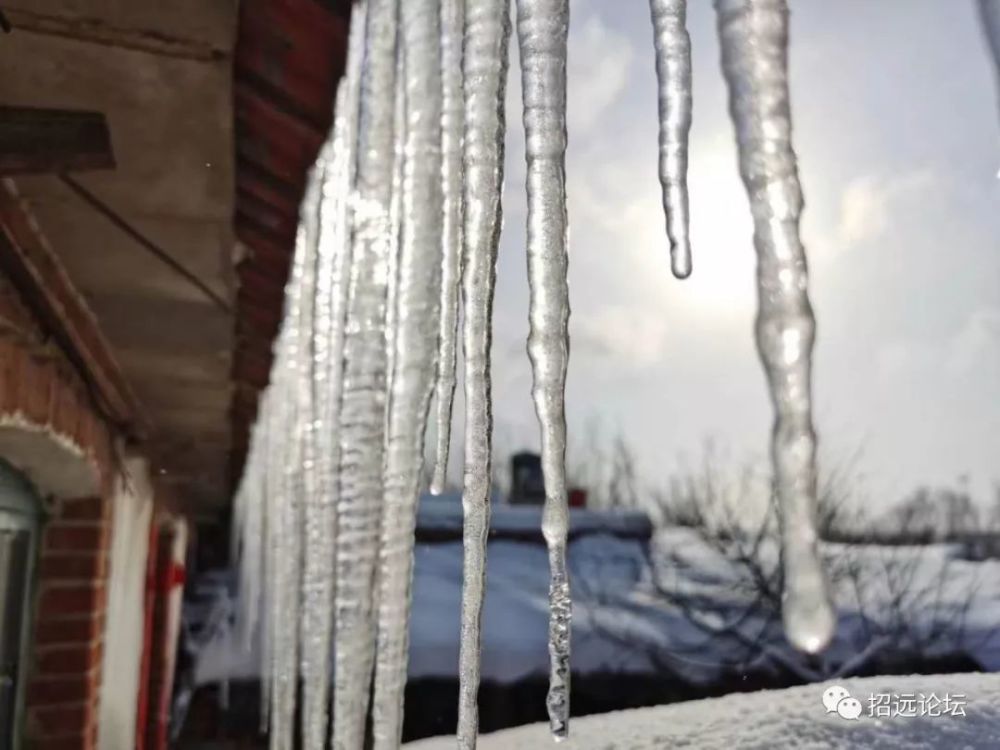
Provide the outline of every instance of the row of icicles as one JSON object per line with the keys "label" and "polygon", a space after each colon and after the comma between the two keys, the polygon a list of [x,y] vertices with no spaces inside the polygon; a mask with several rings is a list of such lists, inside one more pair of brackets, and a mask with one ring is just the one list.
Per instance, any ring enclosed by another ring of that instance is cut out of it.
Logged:
{"label": "row of icicles", "polygon": [[[415,518],[430,406],[436,403],[437,451],[433,490],[439,491],[445,479],[456,375],[460,300],[466,412],[464,418],[464,578],[461,609],[459,747],[474,748],[478,729],[477,700],[491,473],[490,342],[495,267],[501,224],[509,15],[508,0],[358,0],[353,7],[346,72],[337,92],[333,130],[309,176],[269,385],[263,395],[234,509],[240,571],[240,623],[247,645],[258,631],[262,637],[262,715],[274,749],[291,748],[298,716],[302,748],[362,749],[373,676],[372,730],[375,750],[391,750],[401,743],[403,693],[406,679]],[[759,290],[756,336],[775,410],[772,452],[775,487],[781,510],[785,578],[784,619],[789,638],[800,650],[819,651],[833,635],[834,616],[818,554],[815,524],[816,469],[810,398],[810,359],[815,325],[807,293],[806,257],[797,231],[802,202],[791,138],[787,73],[788,11],[784,0],[714,0],[742,174],[754,216]],[[527,165],[530,353],[546,490],[542,529],[549,549],[551,679],[547,705],[555,738],[567,736],[569,711],[570,590],[565,558],[567,530],[564,391],[568,355],[567,218],[565,197],[567,0],[516,0],[516,34],[520,52]],[[659,173],[674,275],[683,279],[691,272],[686,182],[688,133],[691,123],[691,61],[684,0],[650,0],[659,86]],[[984,21],[997,32],[997,0],[981,0]]]}

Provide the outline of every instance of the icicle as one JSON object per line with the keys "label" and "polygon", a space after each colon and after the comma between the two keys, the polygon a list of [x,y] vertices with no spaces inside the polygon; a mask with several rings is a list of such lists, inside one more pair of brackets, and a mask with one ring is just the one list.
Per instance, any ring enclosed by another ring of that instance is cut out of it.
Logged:
{"label": "icicle", "polygon": [[541,452],[546,495],[542,529],[548,546],[550,569],[550,611],[549,644],[551,667],[547,704],[553,736],[561,740],[568,735],[569,703],[571,609],[566,554],[568,511],[565,471],[566,433],[564,394],[569,351],[568,330],[569,306],[567,278],[567,220],[565,187],[566,113],[566,59],[569,12],[568,0],[517,0],[517,28],[521,62],[527,168],[528,226],[527,234],[530,299],[528,351],[533,371],[533,399],[541,430]]}
{"label": "icicle", "polygon": [[339,435],[341,452],[341,491],[338,503],[338,521],[334,713],[333,742],[335,750],[359,750],[363,745],[374,655],[373,593],[383,489],[382,479],[385,425],[386,347],[386,302],[389,244],[389,213],[393,167],[393,129],[398,3],[394,0],[370,0],[366,22],[366,53],[362,71],[356,193],[353,204],[353,234]]}
{"label": "icicle", "polygon": [[[394,101],[394,121],[393,170],[389,216],[389,242],[386,302],[386,330],[387,372],[386,395],[391,400],[395,355],[395,340],[398,324],[397,296],[399,280],[399,262],[403,204],[403,176],[405,160],[405,124],[406,106],[404,80],[405,67],[402,46],[397,50]],[[388,446],[389,406],[386,410],[385,445]]]}
{"label": "icicle", "polygon": [[440,314],[442,190],[441,181],[441,63],[438,43],[440,30],[439,7],[437,0],[426,0],[420,3],[402,2],[400,22],[404,60],[403,80],[396,84],[405,90],[405,158],[403,162],[402,229],[396,302],[397,306],[385,478],[385,496],[379,560],[378,630],[373,727],[375,750],[394,750],[400,746],[402,733],[403,691],[406,681],[409,618],[416,506],[420,485],[425,430],[435,379]]}
{"label": "icicle", "polygon": [[835,621],[825,576],[817,549],[815,439],[811,411],[811,354],[816,326],[807,291],[807,264],[798,229],[802,198],[792,144],[787,72],[788,11],[784,0],[716,0],[723,67],[729,90],[731,114],[737,133],[741,174],[748,193],[755,222],[754,241],[757,253],[759,310],[756,325],[757,346],[766,371],[776,416],[772,438],[772,457],[782,524],[782,547],[785,578],[783,617],[788,637],[797,648],[810,653],[820,651],[832,637]]}
{"label": "icicle", "polygon": [[365,8],[362,2],[353,10],[346,73],[337,91],[332,141],[325,147],[330,153],[330,165],[323,181],[317,260],[316,315],[313,335],[314,369],[313,387],[316,493],[306,507],[305,568],[303,583],[302,738],[306,750],[323,750],[326,741],[331,677],[336,548],[336,499],[339,493],[338,446],[335,435],[341,388],[344,312],[347,294],[346,275],[350,253],[347,199],[352,181],[360,67],[363,50]]}
{"label": "icicle", "polygon": [[238,513],[234,507],[233,534],[236,538],[234,554],[234,560],[239,566],[239,576],[237,621],[241,629],[241,643],[244,649],[250,650],[258,622],[263,571],[263,542],[266,514],[266,483],[265,460],[267,448],[267,390],[260,394],[258,413],[260,415],[251,432],[250,443],[240,486],[236,496],[240,509]]}
{"label": "icicle", "polygon": [[465,118],[463,153],[464,172],[463,305],[464,382],[466,403],[463,496],[463,579],[459,668],[458,745],[464,749],[475,748],[478,731],[477,697],[480,678],[481,616],[485,584],[486,544],[489,521],[492,433],[490,374],[491,329],[496,259],[502,218],[501,199],[503,180],[505,118],[504,112],[510,20],[507,0],[467,0],[463,65]]}
{"label": "icicle", "polygon": [[464,117],[462,86],[462,42],[465,17],[465,0],[441,0],[441,56],[443,97],[441,111],[443,206],[443,221],[441,239],[443,253],[438,366],[438,376],[435,393],[436,407],[436,452],[431,492],[441,494],[446,484],[451,435],[452,410],[456,383],[457,347],[457,330],[461,276],[462,220],[462,152]]}
{"label": "icicle", "polygon": [[979,9],[984,32],[995,62],[998,76],[1000,76],[1000,0],[979,0]]}
{"label": "icicle", "polygon": [[686,0],[649,0],[654,31],[658,88],[659,130],[659,178],[662,189],[662,199],[670,248],[672,271],[675,277],[681,279],[688,277],[692,268],[689,235],[688,195],[687,191],[688,139],[692,119],[691,102],[691,56],[690,41],[686,26]]}
{"label": "icicle", "polygon": [[284,321],[273,346],[274,356],[267,393],[266,405],[270,407],[264,416],[268,437],[265,476],[264,546],[263,563],[267,595],[267,609],[262,631],[261,670],[261,730],[265,730],[270,726],[272,686],[274,675],[275,632],[280,614],[277,592],[277,558],[279,544],[277,518],[277,512],[280,493],[280,480],[283,475],[285,463],[284,450],[286,443],[283,432],[285,405],[282,391],[280,390],[283,341],[286,336]]}
{"label": "icicle", "polygon": [[270,742],[272,750],[289,750],[293,747],[294,719],[300,669],[301,636],[300,632],[303,521],[306,507],[317,496],[312,394],[313,358],[312,348],[320,187],[326,167],[326,153],[322,153],[309,175],[302,206],[292,274],[286,292],[287,310],[285,323],[289,330],[281,363],[284,368],[282,383],[288,400],[288,419],[284,432],[287,437],[287,456],[279,500],[278,519],[277,589],[274,597],[280,604],[275,634],[273,702]]}

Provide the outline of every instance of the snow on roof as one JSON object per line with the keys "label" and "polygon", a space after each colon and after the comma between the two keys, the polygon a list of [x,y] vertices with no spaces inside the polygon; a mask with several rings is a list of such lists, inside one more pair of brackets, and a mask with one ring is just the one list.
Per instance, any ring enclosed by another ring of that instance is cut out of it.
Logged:
{"label": "snow on roof", "polygon": [[[862,715],[855,721],[825,710],[822,695],[833,683],[814,684],[784,690],[734,694],[723,697],[578,718],[572,720],[567,747],[577,750],[659,750],[684,747],[711,750],[806,748],[810,750],[887,750],[918,749],[993,750],[1000,746],[1000,675],[967,674],[939,676],[878,677],[837,681],[861,703]],[[554,745],[547,725],[535,724],[480,736],[479,750],[550,750]],[[912,696],[915,703],[922,696],[928,706],[932,694],[939,700],[950,699],[953,712],[962,700],[964,715],[893,716],[887,719],[870,716],[873,695],[880,702]],[[449,736],[406,744],[413,750],[452,750],[455,739]]]}
{"label": "snow on roof", "polygon": [[[578,673],[601,671],[647,673],[654,670],[644,646],[659,644],[668,630],[665,612],[642,595],[651,575],[646,540],[634,533],[642,528],[640,519],[613,513],[602,523],[600,513],[576,513],[577,533],[567,548],[574,600],[572,669]],[[484,679],[511,683],[531,675],[545,676],[548,671],[548,556],[539,534],[538,541],[518,537],[540,519],[540,509],[500,506],[495,514],[501,534],[491,536],[488,548],[487,586],[483,620],[482,674]],[[416,545],[411,623],[409,677],[457,677],[463,549],[460,537],[451,541],[420,542]],[[243,648],[235,628],[224,617],[218,628],[194,650],[194,680],[198,684],[237,679],[256,679],[259,674],[259,643],[255,641],[249,651]],[[454,507],[428,510],[421,508],[421,519],[433,529],[450,529],[456,518]],[[225,587],[206,579],[207,608],[233,609]],[[193,619],[205,619],[210,615],[191,607],[188,612]]]}
{"label": "snow on roof", "polygon": [[[570,508],[570,539],[586,534],[605,533],[620,537],[647,540],[652,536],[652,525],[647,515],[641,511],[621,510],[598,510]],[[463,517],[460,491],[437,495],[425,494],[421,496],[417,521],[418,541],[435,541],[461,539]],[[543,541],[541,530],[542,506],[509,505],[499,502],[499,496],[495,495],[491,507],[490,532],[491,538],[519,539],[526,541]]]}

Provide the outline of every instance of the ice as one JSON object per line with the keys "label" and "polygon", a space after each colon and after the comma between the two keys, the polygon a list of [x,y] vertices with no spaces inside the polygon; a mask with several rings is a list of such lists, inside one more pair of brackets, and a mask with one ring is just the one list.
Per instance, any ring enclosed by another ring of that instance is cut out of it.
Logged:
{"label": "ice", "polygon": [[790,641],[805,652],[818,652],[831,640],[835,622],[827,584],[817,549],[816,514],[816,438],[812,423],[811,384],[811,355],[815,333],[815,322],[807,291],[807,258],[799,236],[799,219],[803,201],[792,144],[787,73],[788,11],[784,0],[716,0],[723,69],[728,86],[731,116],[736,130],[741,175],[748,193],[755,224],[759,308],[756,324],[756,343],[766,372],[775,414],[771,448],[775,490],[781,511],[784,582],[783,618]]}
{"label": "ice", "polygon": [[[432,398],[436,403],[437,440],[432,491],[445,489],[456,373],[459,306],[461,301],[465,401],[458,741],[460,748],[476,747],[492,449],[491,360],[493,298],[500,227],[510,10],[507,0],[372,0],[354,5],[345,80],[338,91],[333,131],[309,177],[269,386],[264,392],[233,511],[240,575],[240,641],[260,643],[263,709],[274,750],[291,748],[298,715],[304,748],[323,748],[331,724],[335,750],[358,750],[365,746],[371,681],[374,673],[373,737],[376,750],[393,750],[400,742],[408,647],[415,522],[425,434]],[[824,648],[835,624],[815,533],[816,443],[811,411],[811,354],[816,327],[807,292],[806,259],[798,228],[802,199],[791,141],[787,75],[787,10],[784,0],[715,0],[741,169],[755,221],[759,298],[756,336],[775,411],[772,452],[785,570],[784,621],[792,644],[809,653]],[[565,387],[569,352],[568,233],[565,178],[567,0],[516,0],[527,159],[529,318],[528,352],[533,372],[532,395],[540,427],[546,499],[538,517],[518,521],[541,526],[549,568],[549,712],[551,733],[559,740],[568,734],[572,608],[567,543]],[[682,279],[691,272],[686,184],[688,135],[691,124],[691,56],[684,0],[650,0],[659,84],[659,171],[674,275]],[[980,0],[981,14],[997,52],[998,3]]]}
{"label": "ice", "polygon": [[464,559],[459,666],[458,746],[467,750],[475,747],[478,730],[477,696],[480,679],[481,621],[486,570],[486,539],[489,527],[492,427],[490,371],[491,327],[497,250],[502,219],[501,200],[503,173],[505,118],[504,109],[510,24],[507,0],[467,0],[463,68],[464,75],[465,123],[463,154],[464,173],[463,306],[464,383],[466,404],[463,494],[464,530]]}
{"label": "ice", "polygon": [[350,257],[349,231],[346,198],[352,186],[359,80],[365,13],[364,4],[358,4],[353,13],[349,40],[348,69],[338,89],[328,167],[321,186],[321,209],[317,253],[316,314],[313,335],[313,405],[316,486],[314,494],[306,499],[305,569],[303,578],[302,733],[304,748],[323,748],[326,742],[332,669],[333,607],[336,582],[334,576],[336,553],[336,501],[339,494],[339,451],[334,435],[340,399],[344,314],[347,292],[346,275]]}
{"label": "ice", "polygon": [[352,203],[353,239],[344,347],[344,370],[339,430],[341,469],[341,488],[337,512],[338,517],[334,709],[333,744],[336,750],[359,750],[363,746],[375,642],[373,608],[375,574],[383,487],[382,479],[385,429],[387,267],[390,249],[389,212],[392,192],[397,15],[396,0],[370,0],[366,20],[365,53],[361,82],[356,188]]}
{"label": "ice", "polygon": [[1000,76],[1000,0],[979,0],[979,10],[985,35],[996,65],[998,76]]}
{"label": "ice", "polygon": [[568,514],[565,468],[566,439],[565,386],[569,351],[568,328],[569,313],[566,192],[565,187],[566,112],[566,59],[569,12],[568,0],[517,0],[517,30],[521,64],[526,148],[528,216],[527,245],[530,294],[528,351],[533,373],[532,395],[541,430],[541,454],[546,494],[542,525],[549,551],[550,579],[550,608],[549,645],[551,660],[550,683],[547,705],[554,737],[567,737],[569,712],[570,604],[568,574],[565,561]]}
{"label": "ice", "polygon": [[300,618],[302,562],[301,541],[305,506],[315,494],[316,473],[313,466],[312,393],[312,343],[320,190],[326,167],[325,152],[310,171],[301,210],[291,275],[286,288],[286,313],[273,377],[285,400],[285,452],[278,488],[274,519],[275,616],[273,620],[271,717],[269,738],[271,750],[289,750],[293,745],[294,719],[300,667]]}
{"label": "ice", "polygon": [[441,0],[441,35],[442,99],[441,115],[442,151],[443,217],[441,238],[442,254],[441,311],[438,362],[438,377],[435,391],[436,409],[436,454],[431,489],[435,493],[441,493],[446,483],[450,445],[453,401],[456,384],[457,349],[457,331],[461,270],[463,211],[462,190],[462,153],[464,122],[462,63],[463,34],[465,19],[465,0]]}
{"label": "ice", "polygon": [[435,382],[441,296],[442,251],[441,112],[440,6],[436,0],[401,4],[400,21],[404,78],[396,84],[404,94],[404,149],[401,210],[402,226],[395,303],[391,390],[389,412],[382,528],[379,552],[378,628],[373,721],[375,750],[395,750],[401,742],[403,701],[406,676],[415,519],[423,458],[424,435]]}
{"label": "ice", "polygon": [[692,83],[690,39],[686,27],[686,0],[649,0],[654,33],[658,87],[659,133],[659,177],[668,238],[670,243],[671,265],[674,276],[681,279],[688,277],[692,269],[689,229],[688,193],[687,188],[688,138],[692,120]]}
{"label": "ice", "polygon": [[[290,597],[292,602],[286,616],[301,612],[298,648],[304,690],[302,727],[308,740],[322,744],[325,734],[325,725],[328,666],[316,657],[313,647],[321,647],[325,621],[329,616],[329,598],[325,599],[328,610],[324,613],[321,602],[330,584],[330,569],[325,555],[328,536],[325,485],[326,476],[319,470],[316,419],[319,391],[314,392],[314,381],[328,364],[328,353],[322,332],[330,300],[328,279],[320,280],[320,270],[326,272],[325,260],[319,250],[320,218],[324,182],[331,167],[330,159],[333,146],[325,144],[317,160],[303,205],[300,229],[306,251],[298,292],[299,311],[296,317],[297,359],[295,373],[296,432],[298,452],[288,466],[296,480],[291,494],[294,515],[289,533],[291,545],[286,553],[295,562],[289,573],[291,585],[300,584],[303,590]],[[292,672],[291,689],[293,706],[299,674]]]}

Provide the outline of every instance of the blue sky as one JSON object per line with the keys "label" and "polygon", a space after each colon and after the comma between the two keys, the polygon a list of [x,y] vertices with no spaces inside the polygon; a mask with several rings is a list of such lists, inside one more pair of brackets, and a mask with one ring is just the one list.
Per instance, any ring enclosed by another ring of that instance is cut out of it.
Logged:
{"label": "blue sky", "polygon": [[[953,483],[966,474],[974,492],[985,500],[1000,477],[1000,113],[994,76],[973,3],[965,0],[794,0],[790,61],[794,135],[806,203],[802,230],[811,265],[811,293],[818,321],[814,390],[822,458],[829,466],[860,450],[870,496],[886,504],[921,483]],[[608,437],[619,430],[636,446],[642,472],[651,482],[666,479],[683,458],[696,461],[711,437],[736,461],[766,458],[771,412],[752,336],[755,295],[751,220],[737,168],[710,0],[688,3],[695,80],[690,172],[694,275],[682,283],[671,278],[656,173],[656,99],[651,30],[647,4],[574,0],[571,6],[568,177],[571,261],[571,360],[567,399],[571,437],[579,446],[587,421],[600,420]],[[495,316],[494,392],[498,439],[509,448],[538,445],[525,346],[527,331],[524,176],[519,74],[514,43],[509,89],[507,173]]]}

